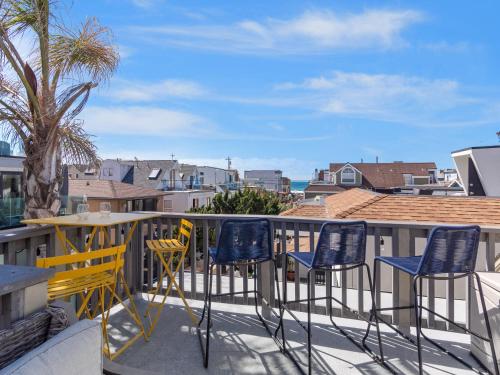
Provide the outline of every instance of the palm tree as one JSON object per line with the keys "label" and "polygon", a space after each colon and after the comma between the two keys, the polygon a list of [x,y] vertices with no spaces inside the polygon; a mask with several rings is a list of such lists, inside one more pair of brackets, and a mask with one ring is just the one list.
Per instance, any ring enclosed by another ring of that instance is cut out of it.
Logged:
{"label": "palm tree", "polygon": [[[68,30],[51,11],[52,0],[0,0],[0,124],[4,131],[4,136],[22,147],[25,154],[24,171],[25,218],[56,216],[60,208],[59,192],[62,184],[62,162],[92,165],[98,162],[96,148],[76,117],[83,109],[93,88],[110,77],[117,67],[119,56],[111,41],[110,31],[93,19],[89,19],[76,31]],[[29,41],[33,50],[26,56],[21,55]]]}

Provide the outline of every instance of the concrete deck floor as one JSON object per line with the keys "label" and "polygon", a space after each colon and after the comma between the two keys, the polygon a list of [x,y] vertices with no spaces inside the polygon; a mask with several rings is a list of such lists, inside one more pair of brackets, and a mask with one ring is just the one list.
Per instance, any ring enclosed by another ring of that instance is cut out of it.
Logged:
{"label": "concrete deck floor", "polygon": [[[213,303],[213,325],[209,367],[205,370],[202,365],[202,357],[196,332],[179,299],[169,298],[156,329],[147,343],[142,338],[115,360],[119,363],[160,374],[299,374],[298,370],[290,360],[280,352],[273,339],[269,337],[257,318],[253,306],[247,306]],[[332,327],[327,316],[313,315],[313,374],[385,374],[390,373],[375,362]],[[417,354],[415,348],[406,341],[400,338],[386,327],[381,326],[386,357],[396,373],[409,374],[417,372]],[[451,358],[441,353],[428,343],[424,343],[424,352],[425,372],[431,374],[468,374],[473,372]],[[469,353],[469,339],[466,335],[448,332],[426,330],[429,336],[436,339],[453,350],[479,369],[479,367]],[[115,343],[137,332],[123,309],[115,306],[111,320],[111,333]],[[287,315],[286,326],[287,338],[294,347],[293,351],[302,364],[306,364],[306,336],[299,326]],[[365,322],[348,319],[336,318],[336,322],[360,340],[364,332]],[[199,316],[202,306],[202,301],[191,301],[192,308]],[[372,347],[376,348],[376,338],[373,330],[369,340]],[[139,300],[138,307],[143,312],[146,305],[146,300]],[[306,313],[296,313],[300,318],[306,320]]]}

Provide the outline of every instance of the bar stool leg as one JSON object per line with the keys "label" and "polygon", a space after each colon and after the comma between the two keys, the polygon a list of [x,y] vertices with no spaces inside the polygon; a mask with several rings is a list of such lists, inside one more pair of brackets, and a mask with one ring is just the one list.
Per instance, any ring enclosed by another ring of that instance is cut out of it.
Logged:
{"label": "bar stool leg", "polygon": [[362,341],[363,346],[366,348],[365,342],[370,329],[372,316],[374,317],[377,334],[377,338],[378,342],[381,361],[383,364],[384,358],[382,342],[379,325],[378,316],[376,313],[376,302],[375,287],[374,283],[376,275],[376,267],[374,268],[373,281],[372,279],[370,269],[367,263],[362,264],[366,269],[369,283],[370,293],[372,300],[372,310],[370,313],[370,317],[366,334]]}
{"label": "bar stool leg", "polygon": [[311,375],[312,373],[312,368],[311,364],[312,360],[311,345],[311,300],[310,296],[311,292],[311,270],[308,271],[307,280],[307,305],[308,323],[307,330],[308,360],[308,374]]}
{"label": "bar stool leg", "polygon": [[418,301],[418,293],[417,282],[420,278],[418,276],[413,279],[414,302],[415,321],[416,327],[416,336],[417,340],[416,342],[417,346],[418,358],[419,374],[422,375],[423,373],[421,346],[420,329],[421,329],[420,324],[420,313],[419,315],[420,307]]}

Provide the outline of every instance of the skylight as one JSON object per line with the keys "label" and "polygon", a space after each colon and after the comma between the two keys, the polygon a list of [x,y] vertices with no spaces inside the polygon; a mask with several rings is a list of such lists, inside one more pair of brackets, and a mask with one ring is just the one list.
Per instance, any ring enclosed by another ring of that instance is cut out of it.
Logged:
{"label": "skylight", "polygon": [[157,179],[160,173],[161,169],[159,168],[153,168],[151,172],[148,177],[148,179]]}

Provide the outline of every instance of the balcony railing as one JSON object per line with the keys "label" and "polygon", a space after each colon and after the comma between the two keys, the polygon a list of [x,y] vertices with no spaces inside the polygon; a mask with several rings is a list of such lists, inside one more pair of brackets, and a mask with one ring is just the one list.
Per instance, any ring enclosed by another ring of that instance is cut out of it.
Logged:
{"label": "balcony railing", "polygon": [[[145,239],[155,236],[170,237],[175,234],[179,220],[184,218],[193,222],[196,235],[191,237],[189,257],[181,267],[177,282],[191,299],[203,299],[208,281],[205,272],[208,260],[208,248],[214,245],[216,234],[223,220],[236,215],[163,213],[158,219],[144,221],[136,230],[126,255],[125,273],[127,282],[133,291],[138,292],[148,290],[155,284],[158,271],[150,252],[145,249]],[[367,260],[371,267],[374,255],[407,256],[420,255],[430,229],[436,224],[429,223],[385,222],[368,221]],[[1,252],[4,264],[34,265],[37,256],[49,256],[63,252],[61,246],[56,239],[54,229],[49,226],[17,228],[0,233]],[[431,309],[439,311],[448,318],[465,325],[468,321],[469,301],[472,286],[468,280],[431,281],[424,284],[424,301]],[[277,256],[281,257],[286,251],[314,251],[315,242],[324,219],[299,218],[276,216],[265,216],[271,221],[274,234]],[[339,270],[334,274],[317,275],[316,280],[322,284],[313,289],[313,295],[336,293],[339,299],[367,314],[371,306],[370,296],[367,290],[368,282],[365,276],[355,271]],[[377,280],[376,291],[377,304],[382,307],[392,305],[408,305],[412,297],[409,278],[398,271],[383,270],[381,280]],[[476,270],[494,271],[495,256],[500,253],[500,227],[483,226]],[[217,267],[214,286],[217,293],[229,292],[239,288],[248,289],[251,272],[245,269],[235,270],[232,266],[225,269]],[[273,268],[262,265],[265,269],[257,287],[276,305]],[[301,282],[299,265],[295,264],[295,279],[288,282],[289,299],[305,298],[305,284]],[[395,310],[387,318],[407,330],[412,322],[409,312]],[[66,231],[66,235],[80,245],[85,243],[88,233],[86,228],[73,228]],[[121,243],[130,228],[119,225],[109,229],[109,237],[113,243]],[[424,318],[424,323],[428,328],[453,329],[432,316]],[[221,302],[244,304],[252,303],[251,297],[222,297]],[[324,314],[329,312],[327,306],[318,302],[313,308],[315,313]],[[334,308],[333,314],[345,317],[354,317],[345,309]],[[281,266],[279,278],[282,282],[287,279]],[[296,305],[296,309],[305,310],[305,305]],[[101,240],[96,236],[93,241]]]}

